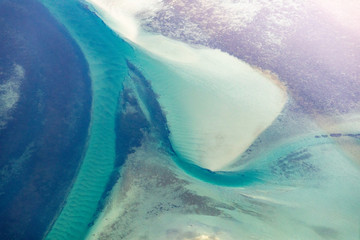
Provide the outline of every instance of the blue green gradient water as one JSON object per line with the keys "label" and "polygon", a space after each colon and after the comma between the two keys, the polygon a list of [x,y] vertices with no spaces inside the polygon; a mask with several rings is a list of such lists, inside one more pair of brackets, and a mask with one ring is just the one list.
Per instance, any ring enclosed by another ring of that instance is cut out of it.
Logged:
{"label": "blue green gradient water", "polygon": [[94,15],[77,1],[72,0],[62,1],[57,1],[43,0],[42,2],[52,13],[67,29],[80,46],[88,62],[90,69],[90,75],[92,80],[93,94],[92,117],[90,129],[88,147],[86,155],[74,185],[67,199],[65,206],[48,235],[46,239],[82,239],[85,237],[89,224],[96,209],[99,200],[114,166],[115,152],[115,143],[114,122],[118,96],[121,86],[122,81],[127,74],[127,69],[125,61],[125,56],[132,56],[132,48],[126,43],[119,38],[110,30]]}
{"label": "blue green gradient water", "polygon": [[[144,52],[131,46],[116,35],[95,15],[85,7],[75,0],[60,1],[40,0],[67,29],[80,46],[89,64],[93,95],[92,115],[87,153],[73,187],[68,197],[64,208],[55,222],[46,239],[85,239],[89,228],[88,224],[91,222],[110,175],[114,169],[115,151],[115,125],[117,102],[122,83],[128,74],[126,58],[140,66],[145,78],[151,78],[152,83],[158,85],[157,89],[161,87],[171,90],[171,86],[166,85],[168,76],[176,77],[171,68],[152,58]],[[269,170],[269,163],[274,162],[280,157],[288,155],[298,150],[323,145],[332,147],[331,139],[316,139],[311,136],[309,138],[276,148],[265,156],[260,157],[254,164],[250,165],[238,172],[230,173],[211,172],[174,156],[176,163],[186,172],[191,175],[210,183],[225,186],[239,186],[261,181],[267,182],[276,181]],[[172,87],[173,92],[177,90]]]}

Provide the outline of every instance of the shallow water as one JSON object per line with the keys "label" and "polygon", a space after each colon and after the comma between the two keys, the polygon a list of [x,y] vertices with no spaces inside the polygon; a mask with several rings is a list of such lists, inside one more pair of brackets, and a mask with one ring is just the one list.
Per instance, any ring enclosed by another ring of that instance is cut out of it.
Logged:
{"label": "shallow water", "polygon": [[[114,169],[120,172],[120,178],[91,232],[116,237],[124,233],[127,228],[132,229],[134,235],[124,235],[126,239],[138,239],[143,234],[151,239],[165,239],[169,237],[186,236],[187,227],[191,222],[195,226],[190,237],[196,237],[209,231],[215,236],[220,232],[225,239],[234,239],[241,234],[245,237],[255,236],[265,238],[271,236],[284,239],[294,236],[298,223],[303,231],[300,239],[319,239],[334,231],[343,239],[357,239],[351,234],[357,230],[358,216],[353,214],[360,209],[359,202],[360,194],[357,187],[360,183],[360,174],[346,155],[337,146],[332,138],[315,138],[314,133],[323,132],[318,128],[302,136],[287,139],[281,143],[276,143],[268,150],[251,161],[239,167],[237,171],[213,172],[207,168],[218,169],[224,166],[213,161],[199,160],[198,152],[206,152],[211,148],[205,140],[214,138],[214,132],[203,133],[212,126],[206,124],[212,120],[221,125],[221,119],[241,119],[248,110],[238,113],[231,106],[225,110],[221,109],[227,103],[234,104],[240,100],[253,99],[253,95],[246,92],[230,92],[233,80],[222,71],[214,73],[227,77],[212,79],[201,60],[216,55],[229,59],[215,51],[212,56],[206,49],[191,50],[187,47],[182,59],[173,58],[138,40],[133,46],[121,39],[104,24],[98,17],[77,1],[56,2],[41,0],[66,27],[81,47],[89,64],[93,87],[92,119],[88,149],[82,166],[62,212],[48,234],[47,239],[84,239],[89,232],[89,224],[94,221],[94,217]],[[144,140],[142,147],[136,148],[124,167],[119,169],[115,161],[117,154],[116,143],[121,134],[115,132],[119,103],[124,81],[129,78],[129,67],[125,62],[129,59],[149,83],[158,98],[146,92],[141,92],[136,86],[129,84],[139,107],[129,109],[136,112],[143,111],[140,121],[147,121],[154,134]],[[229,163],[253,142],[262,131],[271,124],[283,107],[275,98],[276,114],[265,120],[259,133],[248,133],[245,138],[251,140],[227,159]],[[159,211],[160,217],[152,214],[164,200],[170,206],[167,213]],[[174,185],[159,189],[153,187],[170,180],[169,176],[176,175]],[[238,74],[246,72],[250,67],[232,62],[230,66],[239,67]],[[225,126],[212,125],[231,132],[234,122],[230,122]],[[267,117],[267,112],[256,115],[263,105],[262,99],[253,115]],[[147,98],[159,103],[160,109],[143,100]],[[133,207],[133,215],[126,212],[127,207]],[[150,168],[158,178],[151,179]],[[118,229],[111,229],[111,223],[118,224]],[[195,132],[199,126],[205,126],[200,133]],[[196,53],[203,53],[200,63]],[[153,197],[147,203],[143,196]],[[237,130],[233,137],[242,137]],[[166,135],[166,126],[170,131],[170,136]],[[171,142],[166,149],[163,142]],[[123,218],[122,214],[130,214],[129,218]],[[179,195],[173,190],[181,188]],[[263,219],[275,218],[275,222]],[[129,196],[125,194],[134,187]],[[230,137],[230,142],[234,145],[234,139]],[[263,213],[264,204],[268,212]],[[236,97],[245,93],[242,99]],[[253,217],[264,214],[263,218]],[[208,206],[205,210],[198,206]],[[127,39],[135,40],[133,35]],[[251,116],[245,122],[253,120]],[[199,205],[192,202],[197,199]],[[217,223],[221,223],[216,232]],[[249,205],[243,210],[242,205]],[[172,224],[170,219],[179,225]],[[164,118],[156,118],[160,114]],[[316,213],[311,209],[319,209]]]}
{"label": "shallow water", "polygon": [[127,69],[124,56],[131,56],[132,50],[130,46],[120,39],[110,30],[93,14],[77,1],[42,1],[57,18],[60,22],[64,24],[80,46],[89,64],[90,70],[90,75],[92,80],[93,102],[91,113],[90,137],[86,154],[82,165],[76,180],[64,207],[62,211],[49,233],[46,239],[82,239],[85,235],[106,185],[110,175],[114,168],[115,154],[115,143],[114,122],[117,104],[118,95],[121,88],[121,83],[127,74]]}

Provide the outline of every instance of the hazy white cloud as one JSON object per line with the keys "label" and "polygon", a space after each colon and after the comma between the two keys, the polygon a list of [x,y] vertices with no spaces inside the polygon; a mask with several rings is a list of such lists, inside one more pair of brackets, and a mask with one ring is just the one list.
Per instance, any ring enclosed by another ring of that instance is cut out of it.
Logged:
{"label": "hazy white cloud", "polygon": [[17,102],[19,101],[20,95],[20,90],[21,82],[25,75],[25,71],[24,71],[23,67],[17,64],[14,64],[12,76],[4,82],[5,83],[0,84],[0,129],[4,128],[6,125],[7,121],[11,118],[11,114],[12,110],[16,107]]}

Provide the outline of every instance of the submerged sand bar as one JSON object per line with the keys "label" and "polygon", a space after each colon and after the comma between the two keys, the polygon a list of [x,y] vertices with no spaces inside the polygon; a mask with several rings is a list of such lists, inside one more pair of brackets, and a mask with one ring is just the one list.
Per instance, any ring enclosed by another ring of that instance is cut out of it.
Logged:
{"label": "submerged sand bar", "polygon": [[[220,170],[234,162],[273,121],[281,112],[286,102],[287,97],[285,88],[273,79],[273,75],[265,74],[236,58],[218,50],[202,47],[195,47],[166,37],[145,32],[141,30],[135,16],[142,11],[156,11],[156,6],[160,7],[158,1],[154,1],[153,6],[149,0],[145,5],[140,2],[128,4],[128,1],[90,0],[98,14],[106,24],[136,48],[146,52],[148,57],[139,57],[139,63],[145,75],[151,82],[153,89],[159,96],[159,101],[166,115],[171,133],[170,139],[175,151],[179,156],[200,166],[212,170]],[[151,61],[158,63],[155,67]]]}

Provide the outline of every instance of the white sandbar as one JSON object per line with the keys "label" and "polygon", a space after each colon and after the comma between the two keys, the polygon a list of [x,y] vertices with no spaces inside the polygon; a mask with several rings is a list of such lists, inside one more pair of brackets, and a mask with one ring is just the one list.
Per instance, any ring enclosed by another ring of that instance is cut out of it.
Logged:
{"label": "white sandbar", "polygon": [[149,14],[162,6],[159,1],[135,1],[122,0],[118,1],[104,0],[90,0],[99,15],[108,26],[133,45],[148,53],[153,58],[162,63],[165,67],[160,71],[146,61],[141,65],[146,77],[151,81],[153,89],[159,96],[159,101],[166,114],[171,134],[170,139],[177,154],[186,159],[202,167],[212,170],[221,170],[236,160],[251,144],[274,120],[282,110],[286,102],[286,91],[265,74],[263,74],[246,63],[222,51],[203,47],[196,47],[162,36],[141,31],[136,16],[145,12]]}

